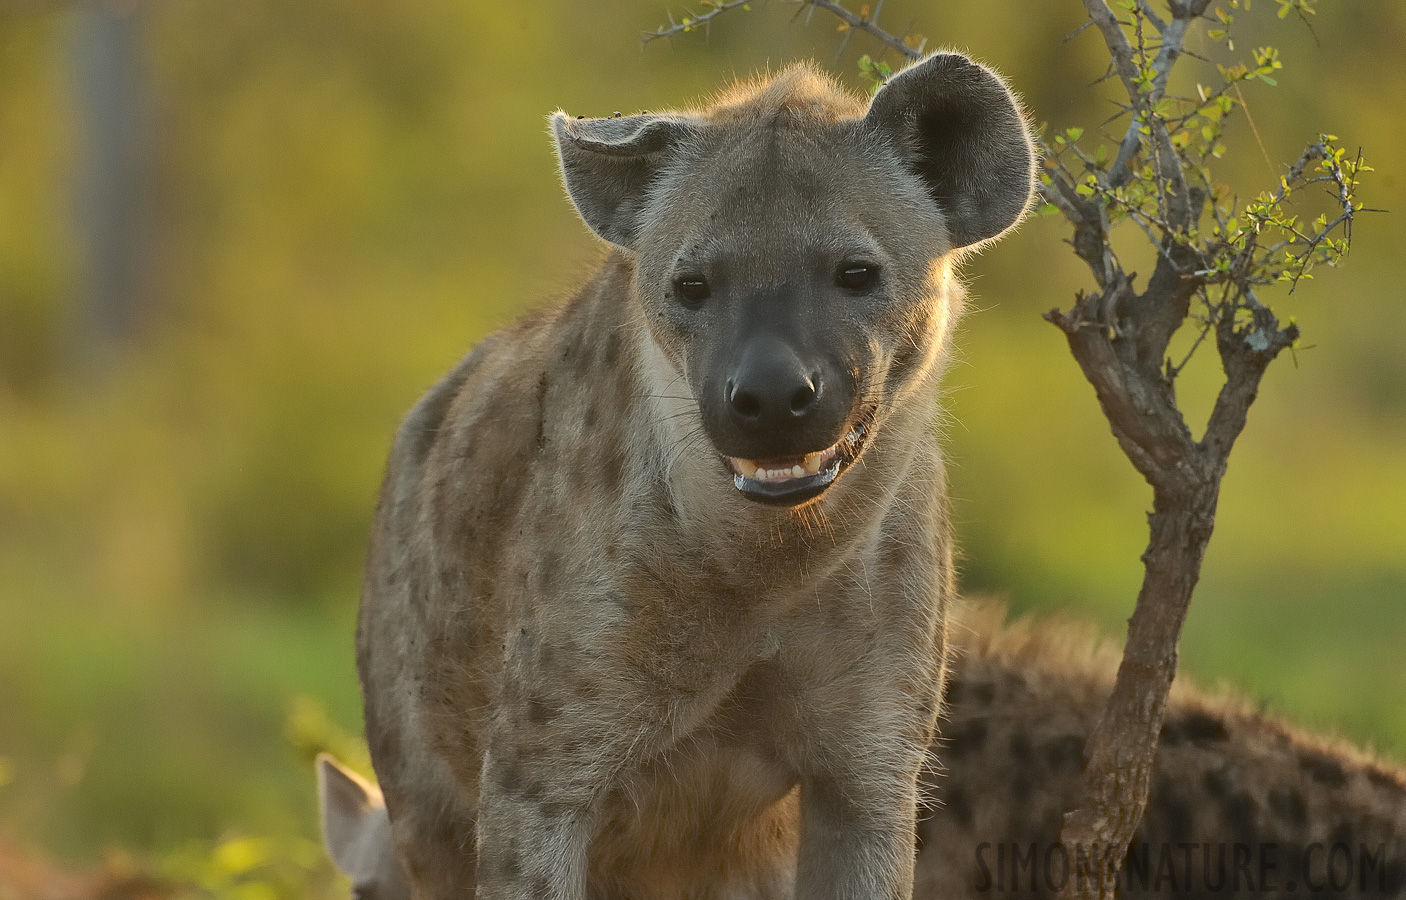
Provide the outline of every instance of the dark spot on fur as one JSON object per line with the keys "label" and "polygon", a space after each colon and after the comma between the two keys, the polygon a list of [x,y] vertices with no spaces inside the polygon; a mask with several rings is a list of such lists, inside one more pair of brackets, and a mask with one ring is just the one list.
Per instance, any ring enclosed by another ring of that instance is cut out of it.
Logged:
{"label": "dark spot on fur", "polygon": [[1028,804],[1034,791],[1034,783],[1027,773],[1027,769],[1021,769],[1011,784],[1011,797],[1015,808],[1021,808]]}
{"label": "dark spot on fur", "polygon": [[612,444],[609,448],[602,449],[601,458],[601,476],[604,481],[604,487],[611,495],[618,495],[624,480],[624,456],[617,445]]}
{"label": "dark spot on fur", "polygon": [[1343,788],[1347,783],[1348,777],[1341,765],[1327,756],[1311,753],[1302,753],[1299,758],[1301,769],[1307,773],[1312,780],[1331,788]]}
{"label": "dark spot on fur", "polygon": [[620,352],[620,337],[618,331],[612,330],[608,335],[603,345],[600,360],[603,365],[608,368],[613,368],[618,361]]}
{"label": "dark spot on fur", "polygon": [[1240,791],[1225,799],[1223,806],[1223,812],[1229,832],[1240,842],[1252,844],[1257,841],[1258,833],[1255,822],[1255,801],[1247,791]]}
{"label": "dark spot on fur", "polygon": [[538,581],[542,590],[549,592],[553,590],[561,564],[560,556],[556,550],[548,549],[543,552],[538,568],[539,577]]}
{"label": "dark spot on fur", "polygon": [[1404,784],[1387,773],[1377,769],[1370,769],[1366,772],[1368,780],[1375,786],[1393,793],[1406,793],[1406,784]]}
{"label": "dark spot on fur", "polygon": [[988,727],[984,721],[971,721],[959,728],[953,730],[945,739],[945,752],[954,758],[959,758],[980,751],[984,745],[988,734]]}
{"label": "dark spot on fur", "polygon": [[1181,729],[1190,740],[1199,747],[1204,748],[1211,744],[1228,740],[1229,734],[1223,722],[1218,718],[1202,712],[1192,712],[1183,717],[1181,721]]}
{"label": "dark spot on fur", "polygon": [[1268,794],[1268,804],[1272,812],[1280,819],[1295,827],[1301,827],[1307,823],[1307,809],[1304,797],[1296,788],[1275,788]]}
{"label": "dark spot on fur", "polygon": [[970,832],[974,827],[974,813],[971,803],[965,790],[959,786],[953,785],[942,797],[944,813],[959,827],[965,831]]}
{"label": "dark spot on fur", "polygon": [[558,654],[559,650],[556,646],[550,643],[543,643],[540,647],[538,653],[538,663],[543,673],[552,673],[557,669],[559,662]]}
{"label": "dark spot on fur", "polygon": [[585,812],[584,807],[568,802],[554,801],[539,803],[536,810],[541,819],[547,821],[557,821],[569,818],[575,818],[580,816]]}
{"label": "dark spot on fur", "polygon": [[537,419],[535,441],[535,445],[539,452],[543,450],[546,442],[545,431],[546,412],[545,403],[549,385],[547,375],[544,371],[539,377],[536,393],[537,413]]}
{"label": "dark spot on fur", "polygon": [[1207,772],[1202,779],[1203,786],[1208,794],[1218,799],[1228,794],[1232,786],[1227,770],[1223,769],[1218,769]]}
{"label": "dark spot on fur", "polygon": [[1083,755],[1085,748],[1085,740],[1081,735],[1069,734],[1050,740],[1044,747],[1044,757],[1050,768],[1056,772],[1064,772],[1073,773],[1081,770],[1083,763]]}
{"label": "dark spot on fur", "polygon": [[442,846],[459,847],[472,846],[473,840],[472,826],[450,816],[438,816],[427,821],[433,822],[430,832],[435,842]]}
{"label": "dark spot on fur", "polygon": [[965,684],[960,678],[952,677],[947,681],[944,696],[945,702],[949,705],[954,707],[961,704],[964,691]]}
{"label": "dark spot on fur", "polygon": [[1161,729],[1159,736],[1161,746],[1170,748],[1179,746],[1185,742],[1185,736],[1178,725],[1171,721],[1165,721]]}
{"label": "dark spot on fur", "polygon": [[529,699],[528,708],[528,718],[531,723],[539,726],[544,725],[558,718],[562,712],[560,706],[540,694],[535,694]]}
{"label": "dark spot on fur", "polygon": [[[1383,897],[1399,897],[1406,893],[1406,852],[1399,852],[1394,856],[1387,856],[1386,860],[1381,864],[1382,874],[1376,877],[1375,885],[1369,875],[1368,886],[1381,888]],[[1398,841],[1396,845],[1399,849],[1402,843]],[[1369,852],[1375,849],[1369,847]]]}
{"label": "dark spot on fur", "polygon": [[994,684],[987,682],[982,682],[972,686],[970,690],[970,702],[979,707],[987,707],[992,703],[995,697],[996,690]]}
{"label": "dark spot on fur", "polygon": [[504,852],[497,855],[494,875],[498,881],[511,883],[517,880],[521,874],[521,867],[517,853]]}
{"label": "dark spot on fur", "polygon": [[509,761],[498,764],[496,781],[500,790],[509,796],[519,796],[523,787],[523,771],[520,762],[515,758]]}
{"label": "dark spot on fur", "polygon": [[1022,764],[1028,764],[1032,759],[1032,749],[1029,739],[1024,734],[1019,733],[1012,735],[1009,745],[1010,752],[1015,761]]}
{"label": "dark spot on fur", "polygon": [[1203,778],[1203,784],[1207,791],[1219,804],[1228,836],[1236,841],[1249,844],[1255,843],[1259,837],[1255,824],[1255,801],[1248,791],[1235,789],[1235,783],[1227,766],[1207,773]]}
{"label": "dark spot on fur", "polygon": [[1194,818],[1190,807],[1180,800],[1168,798],[1160,804],[1160,815],[1165,832],[1166,839],[1172,841],[1189,841],[1193,838],[1192,831]]}

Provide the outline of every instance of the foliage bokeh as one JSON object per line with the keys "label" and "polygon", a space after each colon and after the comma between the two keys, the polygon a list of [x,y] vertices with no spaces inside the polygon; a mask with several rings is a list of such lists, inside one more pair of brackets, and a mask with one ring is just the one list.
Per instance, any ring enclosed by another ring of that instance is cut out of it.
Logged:
{"label": "foliage bokeh", "polygon": [[[857,58],[881,50],[857,34],[843,48],[832,20],[790,21],[794,7],[771,1],[707,31],[640,48],[638,36],[666,19],[657,0],[382,4],[343,2],[205,4],[150,0],[139,4],[152,178],[140,326],[99,366],[75,301],[84,277],[73,196],[86,138],[72,79],[73,9],[62,3],[0,5],[0,622],[0,836],[81,860],[112,844],[165,853],[244,834],[305,841],[315,834],[309,746],[353,748],[360,715],[350,646],[361,551],[384,454],[399,416],[475,339],[566,290],[601,251],[575,219],[558,183],[543,116],[558,106],[588,115],[689,103],[736,76],[814,56],[862,91]],[[1271,368],[1226,480],[1219,522],[1183,644],[1184,666],[1203,682],[1226,681],[1305,722],[1406,756],[1406,357],[1399,215],[1359,221],[1348,267],[1271,298],[1304,332],[1294,363]],[[1038,314],[1067,301],[1083,276],[1057,221],[1037,218],[968,267],[974,301],[949,381],[955,507],[967,590],[1008,595],[1017,609],[1079,608],[1114,632],[1137,591],[1148,489],[1121,457],[1062,339]],[[1280,48],[1279,87],[1245,86],[1249,114],[1226,125],[1226,169],[1248,197],[1322,131],[1367,148],[1377,171],[1365,192],[1372,206],[1406,209],[1406,157],[1394,98],[1406,91],[1406,6],[1322,1],[1311,28],[1258,6],[1237,14],[1236,35]],[[886,21],[972,53],[1006,73],[1036,117],[1058,130],[1108,118],[1102,48],[1073,2],[887,2]],[[1205,419],[1216,372],[1190,365],[1178,385],[1190,418]]]}

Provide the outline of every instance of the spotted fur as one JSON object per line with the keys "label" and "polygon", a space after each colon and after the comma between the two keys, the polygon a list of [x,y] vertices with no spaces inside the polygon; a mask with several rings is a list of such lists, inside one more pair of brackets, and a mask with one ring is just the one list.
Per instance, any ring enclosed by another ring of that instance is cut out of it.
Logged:
{"label": "spotted fur", "polygon": [[[1406,769],[1347,744],[1309,734],[1235,697],[1207,695],[1180,677],[1173,687],[1160,740],[1149,802],[1131,850],[1130,884],[1119,897],[1171,895],[1192,898],[1271,896],[1406,897]],[[1045,879],[1042,857],[1056,841],[1062,814],[1082,799],[1083,748],[1097,721],[1115,675],[1119,654],[1090,628],[1059,620],[1037,623],[1025,619],[1002,627],[1003,609],[984,603],[961,613],[951,636],[958,653],[946,691],[946,713],[919,827],[919,859],[915,897],[1055,896],[1060,860],[1056,853],[1053,878]],[[1032,885],[1029,867],[1022,867],[1018,890],[1009,856],[1011,844],[1040,854],[1040,870]],[[1336,861],[1341,869],[1350,855],[1355,874],[1350,886],[1323,868],[1336,844],[1346,848]],[[1003,843],[1007,850],[1003,890],[997,890],[997,848]],[[1235,891],[1235,853],[1249,854],[1240,889]],[[1259,867],[1262,856],[1273,867],[1267,887]]]}

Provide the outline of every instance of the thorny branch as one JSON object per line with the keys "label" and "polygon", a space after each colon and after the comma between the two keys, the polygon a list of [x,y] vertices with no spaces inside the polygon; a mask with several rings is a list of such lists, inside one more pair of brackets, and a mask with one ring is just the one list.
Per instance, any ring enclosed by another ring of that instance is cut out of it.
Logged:
{"label": "thorny branch", "polygon": [[[921,58],[927,40],[918,36],[916,45],[908,43],[908,38],[894,35],[876,25],[884,0],[878,0],[872,13],[855,14],[844,6],[831,0],[793,0],[811,12],[817,9],[830,13],[841,20],[844,28],[864,32],[875,38],[889,49],[896,51],[909,61]],[[686,16],[677,24],[671,20],[669,26],[659,28],[642,36],[644,43],[692,31],[705,26],[720,15],[738,8],[748,9],[755,0],[702,0],[702,5],[710,8],[707,12]]]}
{"label": "thorny branch", "polygon": [[[1210,536],[1228,456],[1244,426],[1264,371],[1300,334],[1292,320],[1283,327],[1255,289],[1282,281],[1294,288],[1318,265],[1336,265],[1347,252],[1355,215],[1365,210],[1355,197],[1358,176],[1371,168],[1323,135],[1282,175],[1276,188],[1241,206],[1210,168],[1227,151],[1220,138],[1243,82],[1257,79],[1270,84],[1281,65],[1273,48],[1255,49],[1252,62],[1219,67],[1220,87],[1197,86],[1196,98],[1167,95],[1170,72],[1184,55],[1188,31],[1207,16],[1213,0],[1163,0],[1167,11],[1159,16],[1150,0],[1114,0],[1123,18],[1104,0],[1082,0],[1090,24],[1100,32],[1127,101],[1121,114],[1131,118],[1111,160],[1106,145],[1091,153],[1080,145],[1084,132],[1076,127],[1039,144],[1045,160],[1039,191],[1047,212],[1058,212],[1074,227],[1072,246],[1091,271],[1098,290],[1079,293],[1070,311],[1052,310],[1044,317],[1062,330],[1124,453],[1154,489],[1144,573],[1115,687],[1085,753],[1085,798],[1064,819],[1059,841],[1093,857],[1095,877],[1068,880],[1065,898],[1112,898],[1128,844],[1145,806],[1166,699],[1176,668],[1179,637]],[[1195,439],[1176,402],[1175,380],[1193,355],[1213,335],[1225,379],[1200,440]],[[1114,227],[1132,221],[1157,251],[1153,272],[1139,293],[1110,242]],[[878,28],[875,15],[861,18],[831,0],[797,0],[804,6],[825,10],[913,60],[923,49]],[[1314,185],[1326,186],[1329,208],[1306,226],[1291,208],[1295,198]],[[1195,324],[1198,334],[1179,364],[1166,357],[1172,338],[1187,321]],[[1210,39],[1224,40],[1241,0],[1219,0]],[[1312,13],[1313,0],[1277,0],[1281,15]],[[865,74],[879,81],[891,71],[866,57],[859,62]],[[743,4],[712,2],[713,9],[696,24]],[[647,36],[647,40],[689,29],[676,25]]]}
{"label": "thorny branch", "polygon": [[645,33],[641,41],[646,44],[657,39],[666,38],[708,27],[713,19],[736,8],[749,8],[751,3],[757,0],[717,0],[719,1],[703,4],[712,7],[708,12],[684,16],[680,22],[675,23],[670,15],[670,25],[666,27],[662,26],[654,31]]}

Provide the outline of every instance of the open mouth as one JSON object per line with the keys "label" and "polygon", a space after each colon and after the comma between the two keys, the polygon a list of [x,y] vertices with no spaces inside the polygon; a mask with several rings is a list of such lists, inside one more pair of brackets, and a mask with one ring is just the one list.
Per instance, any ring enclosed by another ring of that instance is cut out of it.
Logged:
{"label": "open mouth", "polygon": [[760,460],[731,457],[726,458],[734,477],[734,486],[750,499],[774,505],[795,506],[818,497],[858,459],[872,430],[872,409],[864,412],[839,441],[827,448],[801,456]]}

